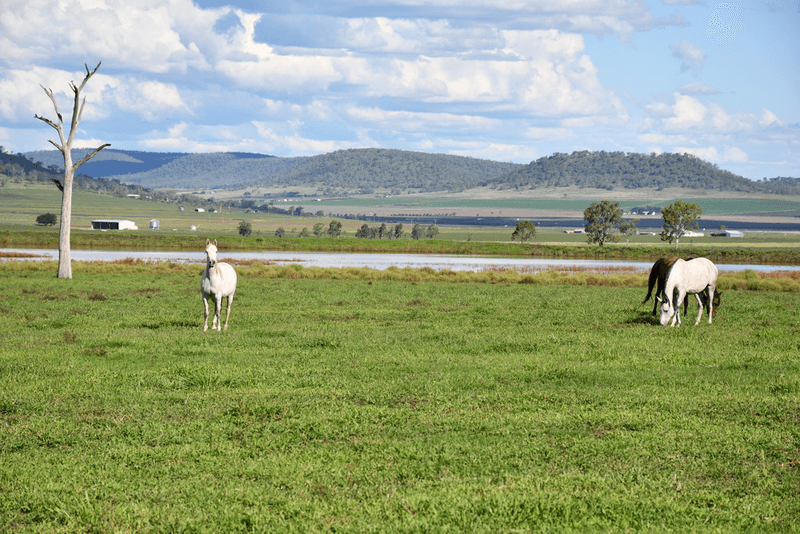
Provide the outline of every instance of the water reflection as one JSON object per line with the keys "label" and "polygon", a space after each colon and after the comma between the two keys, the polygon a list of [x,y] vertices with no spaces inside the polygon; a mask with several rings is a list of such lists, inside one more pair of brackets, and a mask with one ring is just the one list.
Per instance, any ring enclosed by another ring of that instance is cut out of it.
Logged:
{"label": "water reflection", "polygon": [[[569,271],[576,270],[595,272],[649,272],[653,262],[567,259],[506,258],[478,256],[411,254],[317,253],[311,252],[223,252],[219,254],[221,260],[252,260],[301,265],[305,267],[365,267],[381,270],[394,266],[400,268],[430,268],[437,271],[444,270],[477,272],[491,270],[514,269],[521,273],[530,273],[549,270]],[[116,261],[129,258],[149,262],[163,262],[201,264],[205,262],[205,254],[200,252],[71,250],[72,261]],[[29,258],[1,258],[5,261],[11,259],[42,261],[58,259],[58,251],[51,249],[0,249],[2,253],[16,253],[33,255]],[[749,269],[763,272],[800,270],[800,266],[717,264],[720,271],[738,271]]]}

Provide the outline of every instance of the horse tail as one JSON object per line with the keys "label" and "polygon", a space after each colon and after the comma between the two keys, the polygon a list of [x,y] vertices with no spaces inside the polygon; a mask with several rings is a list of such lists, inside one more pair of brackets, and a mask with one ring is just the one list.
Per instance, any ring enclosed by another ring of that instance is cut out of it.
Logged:
{"label": "horse tail", "polygon": [[661,258],[656,261],[651,269],[649,276],[648,285],[648,292],[645,298],[642,302],[643,305],[651,298],[653,288],[656,284],[661,266],[664,262],[664,258]]}

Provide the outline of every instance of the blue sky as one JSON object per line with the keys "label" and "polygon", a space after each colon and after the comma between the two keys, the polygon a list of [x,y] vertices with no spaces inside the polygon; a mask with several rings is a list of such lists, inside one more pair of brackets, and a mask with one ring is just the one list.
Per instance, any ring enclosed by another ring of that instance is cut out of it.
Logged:
{"label": "blue sky", "polygon": [[53,107],[39,84],[54,90],[65,118],[71,110],[69,80],[81,81],[85,65],[103,64],[85,88],[87,103],[75,146],[98,146],[103,143],[127,150],[195,152],[240,151],[285,156],[313,155],[349,148],[382,147],[526,163],[551,153],[590,150],[637,152],[688,152],[748,178],[800,175],[800,0],[757,0],[737,2],[686,0],[337,0],[198,0],[4,0],[0,16],[0,145],[16,153],[50,148],[56,132],[33,115],[55,118]]}

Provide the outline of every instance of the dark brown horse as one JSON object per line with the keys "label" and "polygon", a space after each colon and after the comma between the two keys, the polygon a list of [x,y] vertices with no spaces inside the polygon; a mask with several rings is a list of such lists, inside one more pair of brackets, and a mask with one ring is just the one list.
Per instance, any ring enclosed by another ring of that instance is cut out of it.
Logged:
{"label": "dark brown horse", "polygon": [[[651,297],[654,296],[654,302],[653,315],[657,315],[658,301],[659,296],[662,300],[666,300],[665,292],[666,278],[667,273],[672,265],[678,258],[674,257],[662,257],[656,261],[650,271],[648,285],[648,292],[642,304],[646,303]],[[722,291],[715,291],[713,299],[713,315],[716,315],[719,306],[721,301],[720,296]],[[702,301],[704,308],[708,309],[708,291],[705,290],[697,295]],[[689,299],[684,299],[684,316],[687,312]],[[652,295],[653,287],[656,287],[656,293]],[[694,258],[690,256],[687,261]]]}

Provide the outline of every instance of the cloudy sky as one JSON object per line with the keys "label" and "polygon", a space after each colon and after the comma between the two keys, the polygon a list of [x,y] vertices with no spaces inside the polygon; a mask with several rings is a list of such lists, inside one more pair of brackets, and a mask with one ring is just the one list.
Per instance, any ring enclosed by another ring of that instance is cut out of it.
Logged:
{"label": "cloudy sky", "polygon": [[54,108],[39,84],[53,89],[67,120],[71,107],[70,80],[81,81],[86,68],[103,64],[85,88],[87,103],[75,146],[111,145],[118,149],[172,152],[244,151],[283,156],[313,155],[349,148],[376,147],[442,153],[524,163],[559,151],[594,150],[637,152],[688,152],[748,178],[800,175],[800,0],[717,1],[711,0],[39,0],[3,0],[0,15],[0,145],[15,153],[50,148],[56,132],[33,115],[55,119]]}

